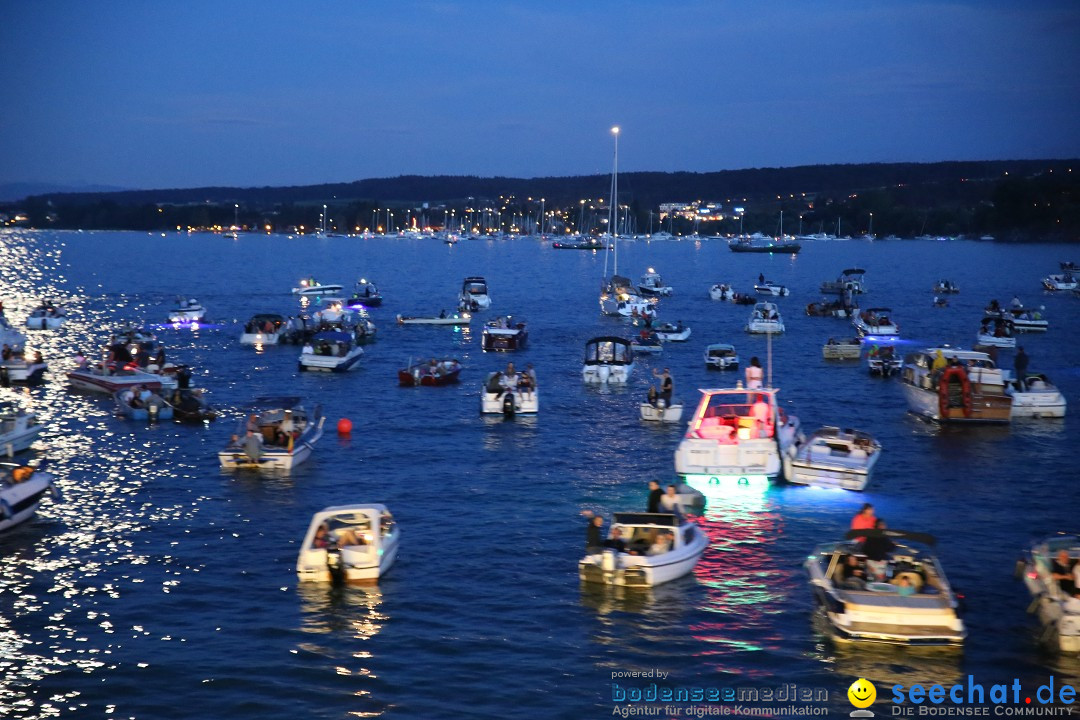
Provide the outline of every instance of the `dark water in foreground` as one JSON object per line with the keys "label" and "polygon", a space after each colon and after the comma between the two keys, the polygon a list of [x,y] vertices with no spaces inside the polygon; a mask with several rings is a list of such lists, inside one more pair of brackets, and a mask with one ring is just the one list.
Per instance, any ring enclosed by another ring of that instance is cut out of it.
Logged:
{"label": "dark water in foreground", "polygon": [[[798,257],[734,255],[717,242],[624,244],[619,267],[633,277],[654,265],[677,290],[661,307],[661,320],[683,320],[694,329],[689,343],[668,345],[662,358],[642,359],[628,390],[597,391],[579,380],[582,345],[591,335],[632,333],[626,324],[598,316],[596,298],[603,254],[552,250],[534,241],[466,241],[452,248],[432,241],[190,236],[99,232],[0,234],[1,299],[17,325],[42,295],[70,300],[74,316],[60,332],[34,334],[30,343],[52,360],[51,382],[25,398],[48,424],[36,452],[51,458],[66,499],[0,540],[0,713],[15,717],[231,717],[574,718],[611,716],[611,673],[658,668],[673,686],[781,685],[827,688],[833,711],[847,713],[846,687],[859,675],[876,682],[880,698],[893,683],[949,682],[971,673],[984,682],[1080,682],[1080,662],[1040,653],[1024,587],[1011,577],[1015,557],[1034,536],[1077,528],[1080,469],[1073,448],[1080,437],[1080,298],[1043,293],[1038,281],[1077,248],[969,243],[809,243]],[[696,387],[729,385],[735,378],[706,372],[700,359],[706,342],[732,341],[744,359],[765,355],[765,339],[742,333],[750,308],[708,300],[709,284],[727,280],[746,291],[760,272],[793,288],[792,296],[778,300],[789,331],[774,341],[774,384],[808,430],[828,422],[870,430],[887,449],[865,494],[783,487],[716,501],[702,521],[713,543],[693,576],[643,594],[582,591],[575,574],[584,534],[580,510],[643,509],[645,481],[670,479],[680,429],[644,426],[635,407],[655,367],[671,367],[678,395],[693,405]],[[871,379],[861,364],[825,364],[819,350],[826,337],[853,335],[846,322],[803,315],[820,282],[855,264],[869,270],[864,306],[892,305],[905,339],[970,345],[988,298],[1046,305],[1051,331],[1022,337],[1035,369],[1049,374],[1073,405],[1065,421],[1030,421],[1003,428],[939,429],[907,416],[897,381]],[[817,542],[837,539],[861,501],[872,501],[891,525],[937,533],[945,571],[968,598],[969,643],[963,655],[837,648],[817,631],[800,562]],[[198,367],[198,382],[231,417],[205,428],[137,425],[112,416],[111,400],[67,392],[61,371],[77,349],[89,352],[123,319],[160,322],[178,292],[202,299],[216,324],[196,331],[162,330],[171,358]],[[378,282],[388,301],[372,313],[380,334],[357,369],[345,377],[296,373],[296,347],[241,348],[238,323],[256,312],[294,311],[289,289],[305,274],[348,285],[363,275]],[[509,358],[480,352],[478,330],[395,326],[394,313],[434,313],[452,307],[463,276],[486,275],[498,313],[518,313],[530,322],[531,347],[512,359],[536,364],[542,391],[541,415],[534,420],[490,421],[478,417],[478,383]],[[293,570],[299,542],[314,511],[347,502],[386,502],[399,518],[404,542],[397,564],[376,590],[298,587]],[[237,410],[255,395],[292,392],[322,403],[331,420],[312,461],[287,478],[232,477],[219,472],[215,453],[232,431]],[[457,355],[465,367],[459,387],[399,390],[394,371],[411,358]],[[930,309],[931,287],[942,276],[961,285],[950,309]],[[343,416],[354,422],[352,438],[338,439],[331,428]]]}

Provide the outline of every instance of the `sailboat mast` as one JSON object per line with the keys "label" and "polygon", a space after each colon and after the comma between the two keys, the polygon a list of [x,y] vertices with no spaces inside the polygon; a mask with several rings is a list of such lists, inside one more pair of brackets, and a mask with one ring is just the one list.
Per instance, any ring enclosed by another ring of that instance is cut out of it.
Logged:
{"label": "sailboat mast", "polygon": [[618,220],[618,210],[617,206],[618,192],[618,147],[619,127],[615,125],[612,129],[615,138],[612,183],[612,192],[611,205],[609,209],[609,230],[611,231],[614,245],[613,274],[617,275],[618,271],[618,254],[617,229],[615,226]]}

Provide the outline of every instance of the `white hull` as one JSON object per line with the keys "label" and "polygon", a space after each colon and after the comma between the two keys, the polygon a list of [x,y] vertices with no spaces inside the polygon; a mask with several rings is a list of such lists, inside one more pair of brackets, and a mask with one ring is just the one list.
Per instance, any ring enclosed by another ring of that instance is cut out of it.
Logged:
{"label": "white hull", "polygon": [[841,343],[824,345],[822,350],[823,358],[829,360],[858,360],[861,356],[861,344]]}
{"label": "white hull", "polygon": [[765,285],[755,285],[755,291],[759,294],[780,297],[787,296],[791,293],[785,286]]}
{"label": "white hull", "polygon": [[1012,392],[1011,418],[1062,418],[1066,416],[1067,402],[1063,395],[1056,390],[1048,392]]}
{"label": "white hull", "polygon": [[715,285],[710,288],[709,292],[711,300],[720,301],[733,301],[735,298],[735,292],[731,287],[724,288],[719,285]]}
{"label": "white hull", "polygon": [[469,325],[471,318],[465,316],[457,317],[447,317],[443,318],[437,317],[407,317],[399,315],[396,320],[400,324],[448,325]]}
{"label": "white hull", "polygon": [[660,344],[646,344],[640,343],[635,340],[632,340],[631,344],[635,353],[658,354],[663,352],[663,346]]}
{"label": "white hull", "polygon": [[320,285],[309,287],[293,288],[291,293],[299,295],[335,295],[343,292],[344,288],[342,285],[334,285]]}
{"label": "white hull", "polygon": [[640,316],[645,313],[655,315],[656,307],[654,303],[642,300],[641,301],[631,300],[620,301],[609,298],[600,300],[601,310],[602,314],[609,316],[632,317]]}
{"label": "white hull", "polygon": [[798,459],[791,462],[791,471],[788,478],[788,483],[827,488],[837,488],[855,491],[863,491],[871,478],[869,470],[861,470],[845,469],[838,467],[829,467],[817,464],[806,464]]}
{"label": "white hull", "polygon": [[60,328],[63,324],[66,318],[62,316],[55,317],[27,317],[26,324],[27,329],[36,330],[54,330]]}
{"label": "white hull", "polygon": [[891,359],[873,358],[868,358],[867,363],[870,374],[888,377],[895,374],[899,374],[903,366],[903,362],[901,358],[895,357]]}
{"label": "white hull", "polygon": [[990,347],[1012,348],[1016,346],[1016,339],[1013,337],[999,337],[989,334],[978,333],[976,337],[978,345]]}
{"label": "white hull", "polygon": [[585,365],[582,372],[584,382],[592,384],[623,384],[627,383],[634,368],[634,362],[627,365]]}
{"label": "white hull", "polygon": [[35,424],[28,427],[24,427],[0,434],[0,455],[10,456],[14,454],[28,449],[40,434],[42,430],[42,425]]}
{"label": "white hull", "polygon": [[746,331],[750,333],[761,334],[778,334],[784,332],[784,325],[782,321],[776,320],[751,320],[746,327]]}
{"label": "white hull", "polygon": [[491,297],[485,294],[475,295],[467,294],[469,295],[462,295],[460,299],[461,306],[470,310],[473,304],[479,309],[489,309],[492,303]]}
{"label": "white hull", "polygon": [[128,374],[114,375],[106,375],[77,370],[66,373],[72,387],[85,391],[105,393],[111,395],[120,390],[144,384],[148,389],[155,390],[163,388],[170,384],[174,389],[176,385],[176,380],[168,382],[159,375],[137,371],[132,371]]}
{"label": "white hull", "polygon": [[[326,508],[314,516],[302,543],[296,566],[299,582],[329,583],[340,581],[347,583],[372,583],[388,572],[396,559],[401,535],[384,505],[350,505]],[[321,537],[322,547],[317,547],[319,527],[331,530]],[[340,544],[354,539],[361,544]]]}
{"label": "white hull", "polygon": [[11,383],[27,383],[34,375],[40,371],[42,373],[47,370],[47,365],[43,364],[29,364],[19,361],[9,361],[5,363],[0,363],[0,366],[6,368],[8,378]]}
{"label": "white hull", "polygon": [[[637,587],[651,587],[672,581],[691,573],[709,544],[704,532],[697,530],[693,540],[690,544],[659,555],[647,556],[608,552],[588,555],[579,562],[579,578],[587,582],[597,582],[607,585]],[[604,569],[606,555],[608,569]]]}
{"label": "white hull", "polygon": [[318,439],[317,437],[308,442],[297,444],[292,453],[278,449],[264,449],[262,454],[258,461],[254,461],[245,455],[242,450],[234,451],[225,450],[218,453],[220,463],[222,468],[229,469],[252,469],[262,471],[287,472],[306,461],[310,457],[312,450],[310,443]]}
{"label": "white hull", "polygon": [[346,356],[332,356],[301,353],[299,360],[299,369],[303,371],[346,372],[354,368],[364,353],[363,349],[359,347],[353,347]]}
{"label": "white hull", "polygon": [[54,487],[54,477],[50,473],[37,471],[30,478],[20,483],[6,484],[0,488],[0,531],[7,530],[31,518],[36,512],[45,494],[50,492],[55,499],[58,494]]}
{"label": "white hull", "polygon": [[169,313],[169,323],[187,323],[200,321],[205,317],[206,311],[204,308],[193,308],[185,310],[177,310]]}
{"label": "white hull", "polygon": [[538,413],[539,405],[538,393],[534,391],[521,392],[516,390],[511,393],[513,401],[513,412],[508,412],[505,393],[501,394],[482,391],[481,396],[481,413],[489,415],[503,415],[534,414]]}
{"label": "white hull", "polygon": [[[343,578],[346,583],[362,583],[376,581],[388,572],[396,559],[399,543],[395,541],[383,546],[377,560],[369,553],[360,548],[345,547],[340,552],[340,557],[343,564]],[[309,582],[330,583],[335,580],[327,564],[328,552],[324,549],[314,549],[304,552],[303,566],[297,569],[299,582]]]}
{"label": "white hull", "polygon": [[705,360],[705,365],[711,369],[726,370],[737,370],[739,367],[739,358],[737,357],[732,358],[724,357],[720,358],[712,357],[707,357]]}
{"label": "white hull", "polygon": [[640,404],[640,416],[643,421],[670,423],[675,423],[681,420],[683,412],[683,406],[680,402],[665,408],[655,406],[647,402]]}
{"label": "white hull", "polygon": [[242,333],[239,341],[241,345],[274,345],[278,344],[283,331],[275,333]]}
{"label": "white hull", "polygon": [[861,318],[857,317],[852,321],[860,336],[874,335],[872,336],[897,336],[899,333],[898,325],[892,323],[882,324],[869,324]]}
{"label": "white hull", "polygon": [[691,330],[688,326],[678,331],[667,331],[657,330],[656,334],[659,339],[666,342],[683,342],[688,340],[691,334]]}

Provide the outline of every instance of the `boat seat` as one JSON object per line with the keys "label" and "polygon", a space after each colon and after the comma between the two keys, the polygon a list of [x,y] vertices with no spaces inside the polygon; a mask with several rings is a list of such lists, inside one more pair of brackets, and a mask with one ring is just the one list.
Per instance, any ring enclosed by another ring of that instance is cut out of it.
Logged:
{"label": "boat seat", "polygon": [[867,452],[860,448],[853,448],[848,455],[849,458],[853,460],[866,460],[868,456]]}

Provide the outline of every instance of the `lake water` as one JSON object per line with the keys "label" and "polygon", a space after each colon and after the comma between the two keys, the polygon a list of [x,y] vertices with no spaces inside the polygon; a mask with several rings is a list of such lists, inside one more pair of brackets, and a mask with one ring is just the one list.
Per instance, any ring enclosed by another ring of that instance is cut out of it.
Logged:
{"label": "lake water", "polygon": [[[0,234],[1,298],[14,325],[44,296],[68,301],[72,319],[58,332],[33,333],[30,344],[51,362],[49,382],[23,399],[48,425],[35,454],[51,458],[65,501],[43,506],[36,519],[0,537],[0,713],[16,717],[442,718],[611,717],[613,672],[662,669],[673,686],[781,685],[828,688],[832,711],[847,713],[846,687],[860,675],[882,685],[952,681],[971,673],[984,682],[1080,682],[1080,662],[1040,652],[1025,590],[1012,574],[1018,554],[1034,537],[1077,528],[1080,469],[1074,448],[1080,437],[1080,297],[1043,292],[1038,280],[1078,253],[1073,246],[916,241],[807,243],[798,256],[738,255],[719,242],[625,242],[619,252],[620,273],[635,277],[653,265],[676,290],[660,307],[660,320],[682,320],[694,329],[690,340],[640,362],[628,389],[598,390],[580,382],[582,346],[593,335],[634,333],[626,322],[599,316],[596,299],[605,253],[560,251],[532,240],[465,240],[453,248],[432,240],[329,238],[19,231]],[[678,396],[692,408],[699,387],[730,385],[736,376],[706,371],[701,355],[707,342],[733,341],[743,359],[766,355],[765,338],[742,332],[751,308],[710,301],[707,288],[721,280],[747,292],[760,272],[792,289],[778,301],[789,331],[773,340],[773,375],[783,403],[808,429],[834,423],[872,431],[886,449],[865,493],[782,487],[715,500],[701,521],[712,543],[693,575],[646,593],[582,590],[575,569],[584,544],[583,511],[643,510],[648,479],[670,480],[681,427],[645,426],[636,413],[655,367],[671,367]],[[868,269],[864,306],[889,305],[911,346],[945,342],[970,346],[989,298],[1045,306],[1050,332],[1022,336],[1033,370],[1048,373],[1072,404],[1070,417],[985,428],[938,428],[908,416],[897,380],[870,378],[863,363],[825,363],[819,350],[826,338],[854,335],[847,321],[805,316],[819,284],[852,265]],[[833,646],[812,620],[813,602],[800,563],[816,543],[838,539],[864,500],[893,526],[935,533],[944,570],[967,598],[968,643],[963,655]],[[66,390],[63,373],[78,350],[95,351],[122,320],[160,323],[178,293],[202,299],[214,323],[197,331],[163,329],[170,359],[195,366],[196,381],[229,416],[206,427],[137,424],[114,417],[111,400]],[[297,347],[239,347],[241,324],[256,312],[296,312],[289,289],[306,275],[351,286],[361,275],[377,282],[387,301],[370,313],[380,332],[356,370],[345,376],[297,373]],[[397,564],[376,589],[299,587],[294,573],[298,545],[313,513],[327,505],[384,501],[398,517],[404,540]],[[222,474],[216,458],[245,402],[274,393],[298,394],[323,405],[329,422],[312,460],[284,479]],[[481,353],[479,329],[395,325],[393,316],[450,310],[465,275],[485,275],[495,304],[479,320],[510,312],[529,321],[530,347],[514,355]],[[535,363],[541,387],[541,413],[536,419],[490,420],[478,416],[479,383],[508,360]],[[465,367],[457,387],[400,389],[395,374],[410,359],[456,355]],[[932,287],[942,277],[962,288],[946,309],[931,309]],[[352,436],[339,439],[332,430],[343,416],[353,420]]]}

